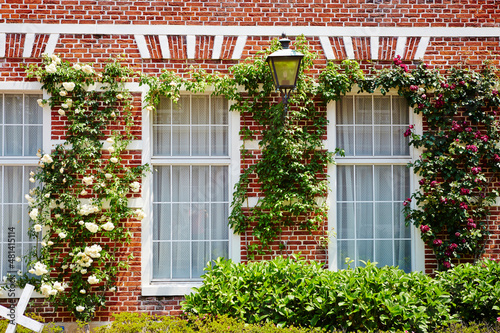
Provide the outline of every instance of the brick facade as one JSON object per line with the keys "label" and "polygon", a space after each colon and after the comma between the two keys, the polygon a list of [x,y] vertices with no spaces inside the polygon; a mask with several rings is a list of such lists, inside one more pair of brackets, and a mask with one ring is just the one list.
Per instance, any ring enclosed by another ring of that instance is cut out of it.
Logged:
{"label": "brick facade", "polygon": [[[311,73],[317,76],[328,61],[339,61],[347,58],[358,59],[366,72],[390,65],[392,59],[399,54],[410,65],[422,60],[435,68],[442,69],[461,63],[474,67],[488,59],[495,65],[499,65],[500,43],[500,8],[496,0],[466,1],[442,0],[342,0],[337,3],[321,0],[268,1],[252,0],[239,1],[215,0],[186,1],[26,0],[4,0],[0,6],[0,82],[6,85],[15,81],[27,81],[23,65],[40,62],[39,56],[45,52],[59,54],[64,60],[95,63],[99,69],[111,56],[123,55],[123,62],[135,70],[156,76],[164,69],[185,73],[192,65],[199,66],[209,72],[218,71],[227,73],[231,66],[268,47],[270,41],[285,31],[293,39],[303,32],[313,51],[319,54]],[[179,315],[182,296],[142,296],[141,291],[141,229],[139,223],[131,222],[133,226],[133,240],[131,246],[135,257],[128,272],[121,273],[118,285],[119,292],[109,298],[108,309],[97,312],[96,321],[108,321],[112,312],[137,311],[158,314]],[[328,251],[318,240],[327,230],[327,226],[312,235],[295,227],[284,230],[280,240],[272,244],[272,254],[255,258],[265,260],[275,255],[300,252],[308,258],[328,262]],[[500,259],[500,210],[493,206],[490,228],[492,234],[486,248],[486,257]],[[134,116],[136,141],[149,142],[142,132],[141,94],[138,90],[134,94]],[[66,119],[52,110],[51,140],[64,140],[64,126]],[[40,309],[49,320],[70,321],[70,315],[62,310],[54,313],[52,308],[40,305]],[[250,230],[240,237],[242,262],[248,259],[244,246],[254,241]],[[259,157],[259,149],[252,147],[241,161],[242,169]],[[430,273],[437,265],[429,248],[425,252],[425,270]],[[139,164],[142,147],[134,147],[124,160]],[[256,125],[250,115],[241,115],[240,126],[255,129]],[[259,196],[259,187],[253,178],[250,196]],[[286,243],[284,250],[279,243]]]}

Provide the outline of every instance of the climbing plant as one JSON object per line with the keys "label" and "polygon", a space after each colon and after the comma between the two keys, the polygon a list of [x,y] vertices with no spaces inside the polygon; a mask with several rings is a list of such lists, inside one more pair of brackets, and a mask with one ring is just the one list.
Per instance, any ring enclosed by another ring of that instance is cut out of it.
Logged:
{"label": "climbing plant", "polygon": [[377,88],[384,94],[390,89],[397,89],[399,94],[405,97],[415,113],[423,115],[425,129],[422,134],[417,134],[412,124],[403,135],[410,138],[410,144],[421,150],[421,154],[410,166],[420,177],[418,190],[403,203],[407,223],[411,223],[420,229],[422,238],[436,255],[440,269],[446,269],[455,265],[453,259],[468,257],[479,258],[483,253],[488,234],[490,207],[496,200],[498,193],[495,187],[496,175],[500,171],[499,112],[500,100],[497,89],[499,82],[493,68],[486,64],[479,72],[462,67],[451,68],[444,75],[435,70],[430,70],[425,63],[410,71],[400,58],[395,58],[393,68],[382,71],[376,76],[362,83],[362,88],[372,92]]}
{"label": "climbing plant", "polygon": [[128,268],[127,253],[119,253],[127,249],[121,245],[130,242],[131,234],[125,225],[129,218],[141,220],[144,216],[143,210],[134,210],[128,207],[128,198],[141,189],[140,179],[148,166],[129,166],[122,159],[132,138],[131,129],[133,125],[131,95],[124,85],[133,73],[118,61],[109,62],[98,74],[91,64],[77,63],[71,64],[54,55],[44,55],[41,65],[32,65],[27,69],[28,77],[36,77],[50,97],[39,101],[39,105],[57,112],[66,125],[64,143],[55,146],[52,151],[39,152],[40,161],[37,171],[32,173],[29,181],[41,183],[26,195],[29,205],[29,214],[32,224],[29,230],[29,236],[36,240],[36,246],[26,255],[29,271],[19,280],[20,284],[31,283],[55,306],[64,305],[77,319],[88,322],[93,318],[97,309],[105,304],[106,296],[116,292],[117,273]]}

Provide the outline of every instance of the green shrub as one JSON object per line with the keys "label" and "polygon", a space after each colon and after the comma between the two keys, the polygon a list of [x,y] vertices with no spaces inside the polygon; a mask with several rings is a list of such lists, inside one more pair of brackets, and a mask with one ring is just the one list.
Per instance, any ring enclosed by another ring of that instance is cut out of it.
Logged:
{"label": "green shrub", "polygon": [[120,313],[118,314],[114,314],[114,320],[111,324],[97,328],[93,332],[100,333],[131,333],[142,332],[147,333],[160,332],[183,333],[193,332],[188,325],[188,322],[178,317],[160,316],[149,315],[145,313]]}
{"label": "green shrub", "polygon": [[373,264],[369,263],[364,267],[336,272],[323,270],[321,264],[300,259],[280,257],[270,261],[249,263],[245,265],[220,259],[206,267],[203,284],[196,292],[186,296],[183,308],[186,313],[219,315],[226,314],[232,317],[241,319],[248,323],[272,322],[280,326],[289,326],[318,327],[351,331],[362,330],[404,330],[424,332],[431,331],[440,325],[447,325],[457,320],[448,312],[451,306],[449,294],[445,293],[439,283],[423,273],[416,272],[408,274],[396,268],[390,267],[378,268]]}
{"label": "green shrub", "polygon": [[[45,324],[42,333],[59,333],[63,331],[62,328],[52,323],[47,323],[49,324]],[[39,322],[43,323],[45,322],[44,318],[39,315],[35,313],[27,313],[26,316],[35,320]],[[0,332],[5,332],[9,323],[9,320],[2,319],[1,321],[0,319]],[[32,330],[25,328],[20,325],[16,325],[16,332],[19,333],[29,333],[33,332]]]}
{"label": "green shrub", "polygon": [[494,261],[486,260],[475,265],[469,264],[458,265],[451,270],[441,273],[436,277],[442,286],[452,297],[452,312],[457,313],[462,321],[467,322],[476,321],[495,322],[500,312],[500,264]]}
{"label": "green shrub", "polygon": [[458,324],[453,324],[448,327],[439,329],[435,333],[496,333],[500,332],[500,326],[497,325],[499,324],[493,325],[485,323],[468,323],[470,324],[456,323]]}

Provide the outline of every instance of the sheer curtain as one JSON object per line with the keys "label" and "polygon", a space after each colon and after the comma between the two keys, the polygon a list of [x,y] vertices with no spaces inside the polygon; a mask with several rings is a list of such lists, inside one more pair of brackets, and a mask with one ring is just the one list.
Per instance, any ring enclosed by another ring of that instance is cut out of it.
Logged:
{"label": "sheer curtain", "polygon": [[[406,271],[411,271],[411,229],[406,227],[402,210],[402,203],[410,194],[410,174],[406,165],[394,164],[391,159],[409,156],[408,140],[402,136],[409,123],[408,108],[403,98],[396,96],[348,96],[337,102],[336,125],[337,146],[345,149],[346,158],[356,157],[358,162],[346,164],[341,158],[337,159],[337,256],[338,268],[346,268],[346,257],[354,260],[350,267],[359,265],[361,260],[377,261],[380,266],[390,265],[399,266]],[[378,159],[374,165],[374,158]]]}
{"label": "sheer curtain", "polygon": [[[15,240],[15,256],[20,257],[35,245],[33,241],[29,239],[27,232],[30,222],[28,213],[29,209],[25,196],[31,189],[38,185],[29,182],[30,172],[35,171],[38,159],[35,154],[43,146],[42,137],[42,111],[37,102],[41,95],[29,94],[0,94],[0,188],[1,244],[2,242],[0,257],[2,262],[0,276],[26,269],[25,264],[15,261],[9,263],[9,241]],[[17,165],[11,165],[14,157]],[[5,165],[7,156],[9,164]]]}
{"label": "sheer curtain", "polygon": [[[226,157],[229,164],[228,147],[228,104],[226,99],[204,95],[187,95],[180,98],[177,104],[167,100],[162,100],[153,125],[155,157],[166,156],[159,165],[153,156],[154,169],[153,180],[153,224],[154,228],[153,243],[153,278],[159,280],[182,280],[199,279],[207,262],[221,256],[228,257],[229,251],[229,229],[227,224],[229,204],[229,169],[227,165],[214,165],[212,157]],[[169,157],[176,157],[171,162],[182,161],[175,163],[168,163]]]}

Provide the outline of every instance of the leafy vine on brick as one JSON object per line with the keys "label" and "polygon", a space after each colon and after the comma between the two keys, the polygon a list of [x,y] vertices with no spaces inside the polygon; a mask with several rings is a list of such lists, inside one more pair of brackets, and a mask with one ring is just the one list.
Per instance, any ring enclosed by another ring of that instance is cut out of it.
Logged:
{"label": "leafy vine on brick", "polygon": [[[19,281],[20,285],[31,283],[43,294],[52,305],[63,306],[78,319],[87,322],[91,321],[99,307],[105,306],[106,298],[116,293],[117,272],[128,268],[128,253],[118,252],[130,241],[131,235],[125,222],[129,219],[143,219],[145,214],[141,209],[133,210],[128,207],[128,197],[140,191],[141,185],[140,180],[147,167],[142,165],[132,166],[122,163],[123,155],[132,139],[131,128],[133,124],[131,95],[124,85],[134,73],[118,61],[111,62],[99,73],[89,64],[63,62],[57,55],[44,55],[41,65],[32,65],[27,69],[28,77],[36,77],[42,84],[42,88],[51,96],[46,100],[38,100],[40,107],[49,107],[66,120],[65,142],[54,147],[52,151],[38,152],[40,160],[38,170],[31,174],[30,182],[41,184],[25,195],[29,205],[29,215],[32,223],[28,233],[37,243],[26,256],[29,271]],[[108,143],[105,150],[103,141]]]}
{"label": "leafy vine on brick", "polygon": [[[281,47],[277,40],[273,41],[270,48],[230,68],[230,75],[208,74],[202,70],[193,70],[184,79],[169,71],[164,72],[157,78],[143,76],[142,82],[150,87],[146,100],[151,111],[159,100],[160,95],[176,100],[182,87],[189,91],[200,92],[211,86],[215,95],[221,95],[234,102],[231,106],[231,110],[245,114],[250,114],[260,127],[257,132],[244,127],[240,133],[244,139],[254,139],[258,135],[262,135],[259,145],[262,157],[242,172],[234,192],[229,219],[229,224],[237,234],[243,234],[251,227],[253,235],[260,243],[248,245],[249,253],[264,252],[280,235],[283,227],[297,223],[299,217],[306,217],[300,223],[301,227],[309,231],[316,230],[324,224],[328,208],[325,198],[328,191],[328,182],[326,174],[327,163],[333,163],[334,152],[327,152],[323,145],[327,123],[325,110],[318,107],[322,100],[315,100],[321,86],[307,73],[313,64],[316,55],[309,51],[305,37],[298,37],[293,47],[305,54],[296,89],[291,95],[289,101],[289,111],[285,121],[283,119],[283,104],[279,103],[280,97],[275,91],[270,71],[265,60],[267,55]],[[249,186],[252,174],[258,178],[261,194],[255,207],[248,207]],[[335,67],[330,66],[323,76],[335,76],[343,91],[349,90],[352,83],[347,76],[338,74]],[[244,142],[241,153],[242,163],[246,163],[251,152],[245,148]],[[322,84],[334,83],[326,78]]]}

